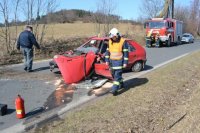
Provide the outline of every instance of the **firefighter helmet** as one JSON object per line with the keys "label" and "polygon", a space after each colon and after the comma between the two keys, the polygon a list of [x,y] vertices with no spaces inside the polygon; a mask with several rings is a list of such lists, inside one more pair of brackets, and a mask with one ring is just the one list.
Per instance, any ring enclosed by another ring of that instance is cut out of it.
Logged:
{"label": "firefighter helmet", "polygon": [[109,38],[111,38],[115,36],[118,36],[119,34],[119,33],[118,29],[114,28],[112,28],[109,33]]}

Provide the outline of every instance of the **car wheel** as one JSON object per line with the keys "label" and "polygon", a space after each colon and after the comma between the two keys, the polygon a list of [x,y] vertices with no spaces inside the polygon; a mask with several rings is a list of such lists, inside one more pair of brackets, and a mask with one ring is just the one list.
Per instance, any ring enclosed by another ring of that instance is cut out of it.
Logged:
{"label": "car wheel", "polygon": [[142,70],[143,68],[143,63],[140,61],[136,61],[138,62],[135,62],[131,68],[131,71],[134,72],[138,72]]}
{"label": "car wheel", "polygon": [[57,68],[58,68],[58,67],[55,61],[53,60],[49,62],[49,65],[50,71],[54,73],[55,72],[54,69]]}

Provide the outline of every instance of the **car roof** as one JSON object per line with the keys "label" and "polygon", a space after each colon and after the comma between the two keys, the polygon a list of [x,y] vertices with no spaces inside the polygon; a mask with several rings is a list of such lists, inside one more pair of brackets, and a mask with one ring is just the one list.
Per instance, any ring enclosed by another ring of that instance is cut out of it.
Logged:
{"label": "car roof", "polygon": [[[98,37],[94,36],[96,37],[92,37],[89,39],[100,40],[109,40],[109,37]],[[129,40],[130,40],[132,39],[123,38],[128,41]]]}
{"label": "car roof", "polygon": [[182,35],[193,35],[190,33],[185,33]]}
{"label": "car roof", "polygon": [[107,37],[92,37],[89,39],[100,40],[109,40],[109,38]]}

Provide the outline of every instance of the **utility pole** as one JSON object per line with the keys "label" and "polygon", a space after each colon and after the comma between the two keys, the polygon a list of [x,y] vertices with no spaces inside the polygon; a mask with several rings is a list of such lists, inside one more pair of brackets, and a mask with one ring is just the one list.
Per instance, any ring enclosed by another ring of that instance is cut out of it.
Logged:
{"label": "utility pole", "polygon": [[174,18],[174,0],[172,0],[172,18]]}

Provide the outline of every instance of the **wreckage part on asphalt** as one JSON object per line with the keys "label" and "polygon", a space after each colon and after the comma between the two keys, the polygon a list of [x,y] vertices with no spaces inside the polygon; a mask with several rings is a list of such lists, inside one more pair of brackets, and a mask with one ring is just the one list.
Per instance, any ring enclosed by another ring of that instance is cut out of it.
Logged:
{"label": "wreckage part on asphalt", "polygon": [[87,90],[98,88],[105,84],[108,80],[109,79],[99,79],[94,81],[90,80],[82,81],[82,82],[75,84],[74,85],[76,89],[89,89]]}

